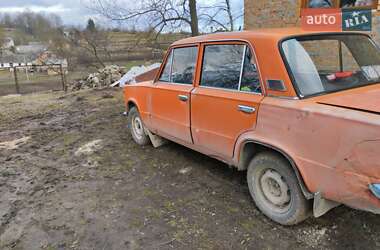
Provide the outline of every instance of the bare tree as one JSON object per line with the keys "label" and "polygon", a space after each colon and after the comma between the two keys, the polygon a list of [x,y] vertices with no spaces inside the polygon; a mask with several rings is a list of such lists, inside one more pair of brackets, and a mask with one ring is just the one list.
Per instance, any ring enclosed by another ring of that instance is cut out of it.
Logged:
{"label": "bare tree", "polygon": [[3,32],[3,27],[0,26],[0,56],[2,56],[3,52],[3,47],[5,39],[4,30]]}
{"label": "bare tree", "polygon": [[145,0],[137,2],[135,7],[124,7],[125,3],[114,0],[88,0],[90,4],[89,8],[106,17],[114,21],[126,21],[138,23],[140,27],[143,25],[147,25],[153,29],[156,33],[156,38],[160,33],[166,29],[172,31],[182,30],[182,28],[187,27],[191,30],[192,36],[199,35],[199,31],[202,25],[208,27],[215,24],[216,30],[231,31],[235,30],[235,22],[242,15],[234,15],[231,4],[231,0],[220,0],[211,4],[204,1],[190,0]]}
{"label": "bare tree", "polygon": [[75,58],[76,59],[78,55],[73,47],[71,43],[71,40],[67,37],[66,36],[64,31],[63,28],[58,28],[55,33],[50,34],[50,41],[49,50],[53,52],[56,55],[61,58],[65,58],[67,61],[69,70],[75,70],[76,62]]}
{"label": "bare tree", "polygon": [[69,34],[68,39],[70,42],[70,47],[73,49],[77,49],[81,54],[82,60],[91,61],[94,59],[97,64],[92,65],[98,68],[98,64],[102,67],[106,66],[104,62],[111,57],[108,49],[109,39],[109,32],[100,30],[92,31],[84,30],[86,31],[82,31],[75,29]]}
{"label": "bare tree", "polygon": [[189,3],[190,19],[192,34],[192,36],[197,36],[199,33],[199,24],[197,11],[197,7],[196,0],[189,0]]}
{"label": "bare tree", "polygon": [[4,38],[4,32],[3,27],[0,26],[0,48],[3,44],[5,36]]}
{"label": "bare tree", "polygon": [[231,5],[230,0],[225,0],[225,6],[224,11],[227,13],[230,26],[230,30],[233,31],[234,29],[234,19],[232,13]]}
{"label": "bare tree", "polygon": [[202,12],[200,16],[201,19],[205,22],[207,26],[212,25],[216,25],[216,30],[229,31],[234,31],[235,29],[235,23],[237,19],[241,18],[242,14],[238,15],[234,15],[233,11],[232,10],[231,0],[221,0],[220,2],[212,6],[201,6]]}
{"label": "bare tree", "polygon": [[135,8],[124,8],[123,5],[113,0],[91,0],[91,9],[92,9],[110,19],[116,21],[133,21],[138,22],[143,19],[148,21],[148,25],[158,32],[156,33],[161,33],[164,29],[168,27],[172,30],[179,29],[185,25],[189,27],[193,36],[199,35],[199,27],[197,9],[197,4],[196,0],[145,0],[140,2],[140,5]]}

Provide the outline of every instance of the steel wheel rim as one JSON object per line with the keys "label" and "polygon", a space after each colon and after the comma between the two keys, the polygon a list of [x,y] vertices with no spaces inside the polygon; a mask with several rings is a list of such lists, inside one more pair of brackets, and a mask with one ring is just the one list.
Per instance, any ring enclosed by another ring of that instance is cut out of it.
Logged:
{"label": "steel wheel rim", "polygon": [[274,211],[278,213],[286,213],[289,209],[291,205],[291,201],[292,199],[290,189],[283,176],[274,169],[267,169],[262,171],[258,179],[259,191],[266,205]]}
{"label": "steel wheel rim", "polygon": [[137,116],[133,118],[132,123],[133,130],[135,135],[137,139],[141,139],[143,137],[144,131],[144,130],[141,119]]}

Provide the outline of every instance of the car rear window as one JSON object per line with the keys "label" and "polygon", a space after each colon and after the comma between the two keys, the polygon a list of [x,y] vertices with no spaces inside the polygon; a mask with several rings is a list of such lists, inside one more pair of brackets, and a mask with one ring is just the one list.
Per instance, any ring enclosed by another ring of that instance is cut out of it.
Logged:
{"label": "car rear window", "polygon": [[325,94],[373,84],[380,82],[380,52],[378,48],[372,40],[368,36],[359,34],[331,34],[326,35],[318,35],[302,36],[289,39],[282,42],[281,48],[295,87],[298,93],[301,98],[306,97]]}

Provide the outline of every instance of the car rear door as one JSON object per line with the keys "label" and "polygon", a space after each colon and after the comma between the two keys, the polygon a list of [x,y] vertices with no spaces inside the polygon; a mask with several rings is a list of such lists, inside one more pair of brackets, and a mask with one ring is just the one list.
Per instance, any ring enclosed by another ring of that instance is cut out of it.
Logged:
{"label": "car rear door", "polygon": [[186,143],[192,143],[192,140],[190,126],[190,93],[194,88],[193,84],[197,58],[198,54],[198,45],[191,46],[172,48],[166,60],[165,64],[158,80],[152,90],[151,97],[151,121],[154,128],[163,136],[168,136]]}
{"label": "car rear door", "polygon": [[256,63],[255,56],[252,49],[248,44],[240,42],[222,42],[218,43],[207,43],[202,45],[201,52],[203,56],[202,68],[200,70],[196,87],[192,92],[191,101],[191,110],[192,132],[194,144],[204,147],[222,157],[232,157],[235,143],[239,135],[255,128],[259,105],[263,98],[262,91],[262,87]]}

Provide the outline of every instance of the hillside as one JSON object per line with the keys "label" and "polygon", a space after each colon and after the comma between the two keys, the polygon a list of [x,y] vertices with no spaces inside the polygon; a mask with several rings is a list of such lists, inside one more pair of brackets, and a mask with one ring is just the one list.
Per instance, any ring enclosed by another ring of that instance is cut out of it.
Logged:
{"label": "hillside", "polygon": [[[188,35],[180,33],[170,34],[161,34],[156,41],[153,36],[150,36],[146,33],[138,33],[116,32],[110,32],[109,37],[109,43],[108,49],[111,55],[112,60],[116,60],[117,61],[125,59],[130,60],[155,59],[160,59],[163,53],[174,41],[182,39],[188,37]],[[153,51],[157,54],[152,55]]]}
{"label": "hillside", "polygon": [[[106,63],[117,63],[124,64],[130,61],[159,60],[161,59],[164,52],[174,41],[190,36],[184,33],[166,34],[162,34],[156,38],[155,36],[146,32],[118,32],[108,31],[106,39],[106,46],[107,52],[100,50],[99,54],[105,59]],[[4,37],[11,37],[14,41],[16,46],[25,45],[31,42],[41,42],[50,47],[54,52],[55,50],[53,44],[48,41],[42,41],[26,33],[19,29],[8,28],[4,30]],[[79,63],[90,63],[96,60],[89,55],[89,58],[85,61]],[[74,53],[74,57],[80,55]]]}
{"label": "hillside", "polygon": [[14,41],[16,46],[18,45],[27,44],[30,42],[38,42],[38,39],[37,39],[30,35],[20,30],[11,28],[5,28],[3,29],[4,35],[4,37],[11,37]]}

